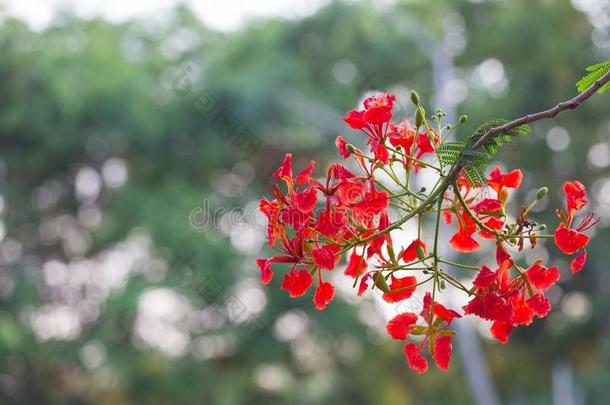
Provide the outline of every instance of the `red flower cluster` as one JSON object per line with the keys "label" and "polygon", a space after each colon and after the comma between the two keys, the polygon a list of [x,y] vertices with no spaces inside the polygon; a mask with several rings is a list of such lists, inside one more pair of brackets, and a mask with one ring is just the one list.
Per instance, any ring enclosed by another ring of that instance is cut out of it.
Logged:
{"label": "red flower cluster", "polygon": [[[343,275],[350,277],[360,296],[369,291],[380,290],[381,298],[388,303],[398,303],[410,298],[418,288],[427,288],[420,315],[409,312],[399,314],[387,323],[387,332],[393,339],[407,341],[404,350],[408,366],[421,374],[428,369],[428,361],[422,353],[427,344],[429,354],[440,369],[447,370],[451,356],[453,331],[448,327],[461,314],[438,303],[436,298],[449,285],[469,295],[469,303],[463,307],[463,312],[491,322],[491,335],[505,344],[512,329],[546,316],[552,307],[544,293],[561,279],[557,267],[545,267],[541,259],[524,268],[508,253],[512,250],[524,250],[527,241],[532,248],[541,240],[553,238],[560,250],[569,255],[578,253],[570,265],[573,272],[582,271],[586,258],[585,248],[590,238],[583,233],[597,222],[593,215],[587,215],[577,227],[573,226],[575,214],[587,204],[585,188],[579,181],[567,182],[564,186],[568,211],[557,210],[561,222],[553,236],[542,234],[544,227],[530,220],[527,215],[535,203],[546,195],[546,187],[539,191],[534,202],[520,210],[516,220],[509,219],[506,206],[511,191],[520,187],[523,175],[519,168],[505,173],[498,166],[491,170],[484,185],[474,185],[461,175],[456,176],[451,188],[437,188],[449,171],[436,154],[444,136],[431,129],[415,96],[416,112],[415,126],[406,120],[398,124],[392,122],[392,111],[396,96],[389,94],[380,94],[364,100],[363,109],[350,111],[343,119],[349,127],[365,133],[370,155],[363,152],[339,136],[335,143],[340,155],[346,159],[352,157],[359,174],[338,163],[331,164],[322,180],[311,176],[315,166],[313,161],[295,177],[292,166],[292,155],[288,154],[274,175],[284,186],[277,184],[272,187],[273,200],[260,200],[260,209],[268,220],[268,245],[279,251],[275,256],[258,260],[262,282],[267,285],[273,278],[272,267],[277,264],[290,264],[281,286],[293,298],[304,296],[317,278],[313,301],[316,309],[324,310],[335,296],[335,286],[329,281],[328,272],[332,272],[343,255],[348,256]],[[440,255],[438,237],[441,216],[446,225],[454,229],[448,244],[454,251],[467,254],[477,251],[485,240],[494,243],[496,251],[496,270],[447,260]],[[423,169],[435,171],[440,179],[429,194],[411,189],[409,180]],[[399,246],[392,238],[392,232],[411,219],[418,221],[418,237],[405,246]],[[452,268],[477,270],[476,277],[470,283],[450,272]],[[426,216],[436,217],[434,235],[426,239],[423,223]],[[389,213],[390,205],[400,213],[400,219],[391,223]],[[440,122],[442,113],[435,117]]]}
{"label": "red flower cluster", "polygon": [[[317,273],[318,283],[313,299],[317,309],[323,310],[334,297],[335,287],[330,282],[324,281],[323,270],[332,271],[339,259],[344,241],[352,239],[354,235],[372,234],[387,225],[389,197],[385,191],[378,191],[370,176],[357,176],[339,163],[329,166],[325,182],[321,182],[310,176],[316,163],[312,161],[309,166],[294,178],[292,170],[292,154],[287,154],[280,168],[274,173],[274,177],[284,182],[286,189],[285,194],[277,184],[273,187],[274,200],[261,199],[259,209],[268,219],[268,246],[277,248],[281,253],[270,258],[257,260],[261,273],[261,278],[264,284],[268,284],[272,279],[273,275],[271,268],[274,263],[291,263],[291,269],[284,277],[282,289],[287,290],[292,298],[304,295],[313,282],[313,276]],[[345,273],[354,277],[358,275],[360,264],[352,259]],[[382,239],[369,247],[369,256],[373,254],[375,247],[383,243]],[[314,208],[319,204],[324,207],[315,213]]]}
{"label": "red flower cluster", "polygon": [[567,214],[561,210],[556,210],[561,222],[554,235],[555,242],[559,249],[566,254],[570,255],[580,252],[571,262],[571,268],[572,272],[578,272],[582,270],[586,261],[586,252],[585,247],[588,245],[590,238],[583,232],[589,229],[600,220],[592,214],[587,214],[580,224],[576,228],[572,228],[572,224],[576,213],[585,206],[588,202],[586,198],[586,191],[584,185],[578,181],[565,182],[563,189],[566,196]]}

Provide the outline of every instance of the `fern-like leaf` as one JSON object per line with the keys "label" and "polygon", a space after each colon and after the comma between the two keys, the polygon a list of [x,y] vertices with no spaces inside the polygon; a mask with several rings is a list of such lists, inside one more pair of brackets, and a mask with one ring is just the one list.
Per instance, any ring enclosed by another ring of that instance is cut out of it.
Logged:
{"label": "fern-like leaf", "polygon": [[478,150],[474,150],[474,146],[489,130],[504,125],[509,121],[501,119],[493,119],[484,123],[475,130],[468,138],[468,143],[463,149],[460,158],[464,164],[464,169],[463,174],[472,186],[480,186],[485,184],[485,177],[484,172],[486,167],[489,162],[496,154],[500,146],[511,141],[513,137],[522,136],[529,132],[529,127],[526,125],[521,126],[499,133],[485,141]]}
{"label": "fern-like leaf", "polygon": [[[580,93],[584,91],[594,84],[596,80],[600,78],[610,71],[610,60],[587,67],[586,69],[589,73],[579,80],[576,84],[577,89]],[[598,93],[602,94],[603,93],[610,88],[610,82],[608,82],[599,89]]]}
{"label": "fern-like leaf", "polygon": [[486,178],[484,172],[484,166],[476,165],[470,165],[465,167],[463,171],[464,176],[473,187],[484,186],[486,183]]}
{"label": "fern-like leaf", "polygon": [[438,157],[440,161],[443,165],[451,165],[457,162],[461,155],[466,145],[462,142],[448,142],[438,146],[437,151]]}

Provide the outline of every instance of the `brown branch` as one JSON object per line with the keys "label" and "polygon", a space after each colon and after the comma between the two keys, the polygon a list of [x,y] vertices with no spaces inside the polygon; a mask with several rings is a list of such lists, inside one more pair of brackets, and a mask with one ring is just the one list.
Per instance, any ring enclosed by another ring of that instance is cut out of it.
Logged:
{"label": "brown branch", "polygon": [[[559,103],[553,108],[543,111],[526,115],[505,124],[501,126],[495,127],[489,130],[476,142],[472,145],[474,150],[478,149],[490,139],[501,133],[507,132],[519,126],[548,118],[553,118],[563,111],[576,109],[583,102],[590,97],[605,84],[610,81],[610,71],[609,71],[583,92],[571,99]],[[449,178],[457,178],[460,172],[465,166],[465,162],[457,162],[451,169],[447,176]]]}

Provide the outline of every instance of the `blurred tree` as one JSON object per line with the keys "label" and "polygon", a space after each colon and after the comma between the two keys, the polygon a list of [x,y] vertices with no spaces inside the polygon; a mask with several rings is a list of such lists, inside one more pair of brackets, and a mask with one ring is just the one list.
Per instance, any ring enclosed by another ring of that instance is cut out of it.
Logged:
{"label": "blurred tree", "polygon": [[[230,35],[209,31],[183,6],[163,23],[139,20],[119,25],[62,14],[50,28],[36,33],[12,18],[0,22],[0,187],[3,236],[0,249],[0,394],[7,403],[189,403],[224,404],[267,403],[471,403],[458,363],[447,374],[411,375],[398,349],[378,333],[383,324],[370,302],[335,301],[323,315],[316,313],[308,299],[291,300],[279,289],[281,275],[263,291],[253,262],[261,247],[260,218],[254,217],[255,201],[285,150],[302,150],[298,155],[334,158],[333,137],[344,128],[339,117],[367,91],[383,89],[396,92],[404,103],[409,90],[416,87],[427,101],[432,95],[430,63],[417,46],[418,37],[402,25],[415,18],[456,57],[457,75],[446,90],[470,117],[468,130],[489,117],[512,117],[546,107],[575,93],[573,85],[585,66],[607,57],[609,50],[592,43],[593,24],[567,1],[403,2],[383,8],[368,2],[353,4],[333,2],[305,20],[263,20]],[[558,308],[550,318],[516,334],[510,347],[489,343],[488,360],[503,399],[547,404],[551,398],[551,366],[559,359],[575,366],[579,389],[589,403],[604,403],[610,356],[608,306],[608,223],[606,218],[589,252],[590,264],[581,276],[553,293]],[[534,133],[520,145],[507,147],[500,158],[535,174],[536,184],[525,185],[528,192],[545,183],[557,191],[565,178],[582,177],[592,186],[592,208],[606,217],[610,210],[607,102],[595,98],[580,110],[534,127]],[[261,148],[247,148],[235,140],[245,129]],[[232,207],[245,207],[243,217],[223,215]],[[553,195],[548,207],[561,205],[559,194]]]}

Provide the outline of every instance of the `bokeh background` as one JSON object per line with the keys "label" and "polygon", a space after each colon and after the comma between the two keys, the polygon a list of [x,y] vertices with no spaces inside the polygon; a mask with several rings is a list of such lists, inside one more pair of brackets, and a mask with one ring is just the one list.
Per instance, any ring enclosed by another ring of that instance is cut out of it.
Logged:
{"label": "bokeh background", "polygon": [[485,324],[457,321],[461,338],[449,374],[433,370],[421,377],[407,370],[400,346],[382,332],[388,312],[375,298],[355,299],[355,293],[343,289],[325,312],[316,312],[308,296],[292,301],[280,288],[281,270],[268,288],[261,287],[255,259],[267,254],[257,202],[286,151],[295,152],[297,167],[317,158],[320,168],[337,157],[333,143],[339,133],[357,143],[363,140],[346,129],[339,117],[371,91],[394,91],[407,114],[409,90],[417,89],[430,110],[440,105],[452,116],[467,113],[470,119],[457,136],[465,136],[488,117],[510,118],[549,107],[576,94],[574,85],[585,67],[610,57],[610,4],[609,0],[271,1],[60,1],[0,0],[0,396],[2,403],[51,404],[441,404],[605,404],[610,383],[610,97],[597,95],[576,111],[533,125],[530,136],[504,148],[497,159],[507,167],[522,167],[527,179],[514,201],[527,203],[541,184],[554,190],[536,218],[556,225],[552,207],[562,207],[560,187],[564,179],[581,178],[590,191],[590,208],[603,218],[590,245],[587,269],[572,279],[566,261],[551,244],[538,248],[526,261],[542,257],[562,267],[563,279],[550,293],[554,309],[548,318],[514,332],[509,346],[491,341]]}

